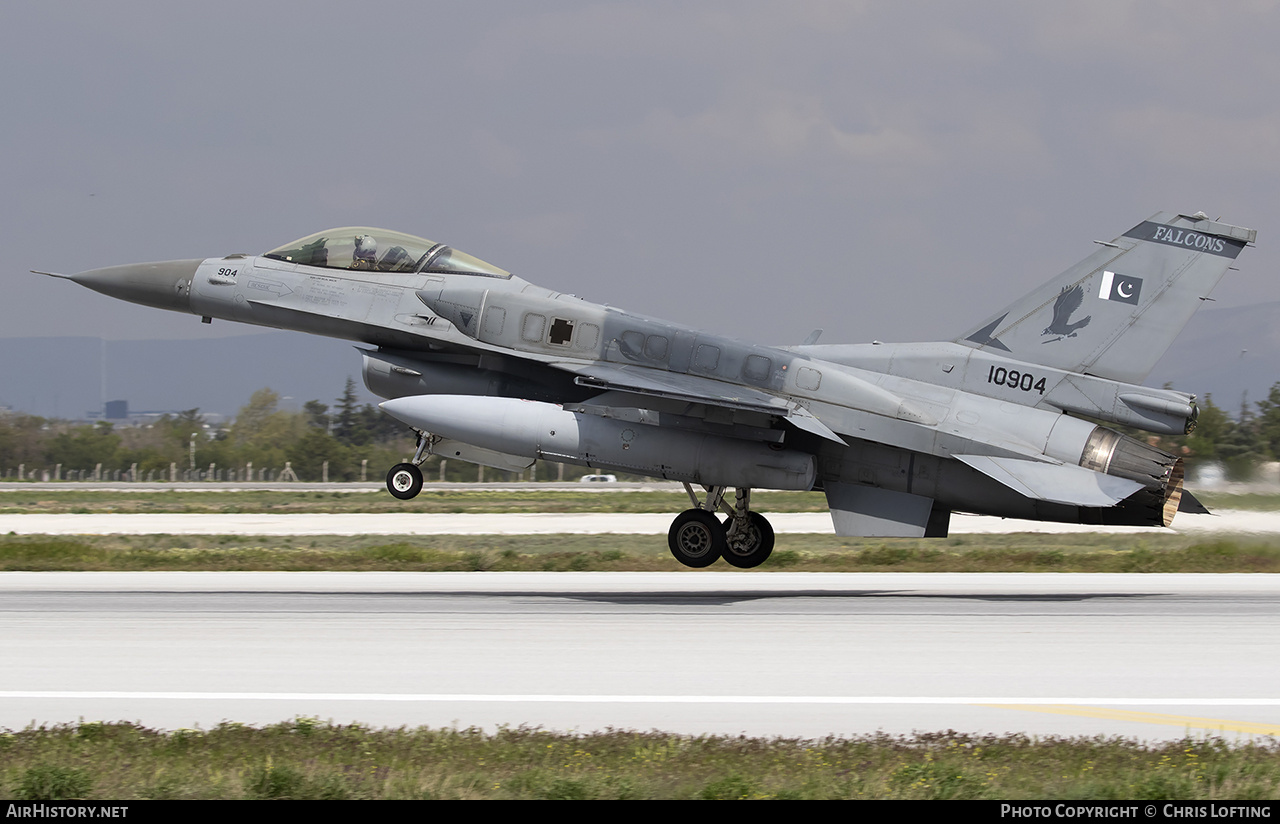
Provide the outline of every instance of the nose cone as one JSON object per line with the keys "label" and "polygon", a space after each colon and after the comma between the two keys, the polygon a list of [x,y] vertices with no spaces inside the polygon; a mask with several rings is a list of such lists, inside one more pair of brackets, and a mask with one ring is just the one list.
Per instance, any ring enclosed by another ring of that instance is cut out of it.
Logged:
{"label": "nose cone", "polygon": [[70,276],[73,281],[94,290],[115,298],[153,307],[178,311],[190,312],[190,284],[202,260],[176,260],[123,265],[90,270]]}

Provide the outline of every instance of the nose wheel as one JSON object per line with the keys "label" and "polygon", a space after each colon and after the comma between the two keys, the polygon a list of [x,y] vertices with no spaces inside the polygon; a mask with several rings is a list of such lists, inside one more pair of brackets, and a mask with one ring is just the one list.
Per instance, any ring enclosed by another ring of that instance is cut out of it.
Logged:
{"label": "nose wheel", "polygon": [[388,473],[386,479],[387,490],[395,497],[404,500],[412,499],[421,491],[423,484],[423,477],[421,471],[416,465],[409,463],[402,463],[394,466]]}
{"label": "nose wheel", "polygon": [[423,477],[419,466],[429,455],[429,449],[432,443],[439,439],[419,431],[414,455],[411,462],[397,464],[391,468],[386,477],[386,487],[393,496],[402,500],[412,499],[419,494],[423,486]]}

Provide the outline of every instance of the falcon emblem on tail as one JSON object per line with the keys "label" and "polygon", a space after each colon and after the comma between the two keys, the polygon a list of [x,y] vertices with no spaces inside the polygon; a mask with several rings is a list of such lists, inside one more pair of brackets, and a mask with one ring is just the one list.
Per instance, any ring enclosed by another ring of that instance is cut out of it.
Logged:
{"label": "falcon emblem on tail", "polygon": [[1083,301],[1084,294],[1083,285],[1077,285],[1063,287],[1053,306],[1053,316],[1050,324],[1041,334],[1057,336],[1041,343],[1055,342],[1068,337],[1075,337],[1078,330],[1088,325],[1091,320],[1091,315],[1073,323],[1069,322],[1071,315],[1079,309]]}

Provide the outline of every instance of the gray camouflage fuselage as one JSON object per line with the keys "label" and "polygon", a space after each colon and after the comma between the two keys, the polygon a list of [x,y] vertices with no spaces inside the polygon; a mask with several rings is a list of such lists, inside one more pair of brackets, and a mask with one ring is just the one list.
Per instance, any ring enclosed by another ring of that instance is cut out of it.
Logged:
{"label": "gray camouflage fuselage", "polygon": [[[363,375],[369,390],[388,400],[426,395],[519,398],[559,405],[570,416],[575,440],[542,445],[536,433],[519,442],[467,430],[469,441],[435,430],[463,458],[511,469],[538,457],[717,486],[740,486],[745,467],[790,461],[782,487],[825,489],[839,534],[940,535],[952,510],[1032,519],[1096,523],[1167,524],[1179,504],[1181,462],[1134,439],[1123,438],[1082,417],[1180,435],[1195,422],[1194,395],[1138,385],[1253,232],[1191,216],[1159,214],[1117,239],[964,337],[951,342],[771,347],[711,334],[550,291],[500,271],[400,271],[334,267],[331,257],[310,258],[328,237],[292,249],[298,256],[233,256],[92,270],[69,278],[114,297],[201,316],[344,338],[365,344]],[[415,411],[411,402],[384,407],[419,430],[423,420],[448,431],[448,401]],[[693,450],[697,460],[673,458]],[[758,478],[783,479],[762,469]],[[795,469],[808,460],[813,472]]]}

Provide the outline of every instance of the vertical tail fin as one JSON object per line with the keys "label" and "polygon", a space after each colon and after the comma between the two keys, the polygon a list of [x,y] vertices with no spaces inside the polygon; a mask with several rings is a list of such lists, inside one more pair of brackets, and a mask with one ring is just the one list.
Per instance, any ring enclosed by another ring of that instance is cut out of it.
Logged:
{"label": "vertical tail fin", "polygon": [[1160,212],[1107,244],[1070,269],[995,315],[956,342],[978,348],[987,348],[1029,362],[1135,384],[1142,382],[1239,253],[1256,238],[1256,231],[1209,220],[1202,212],[1191,216]]}

